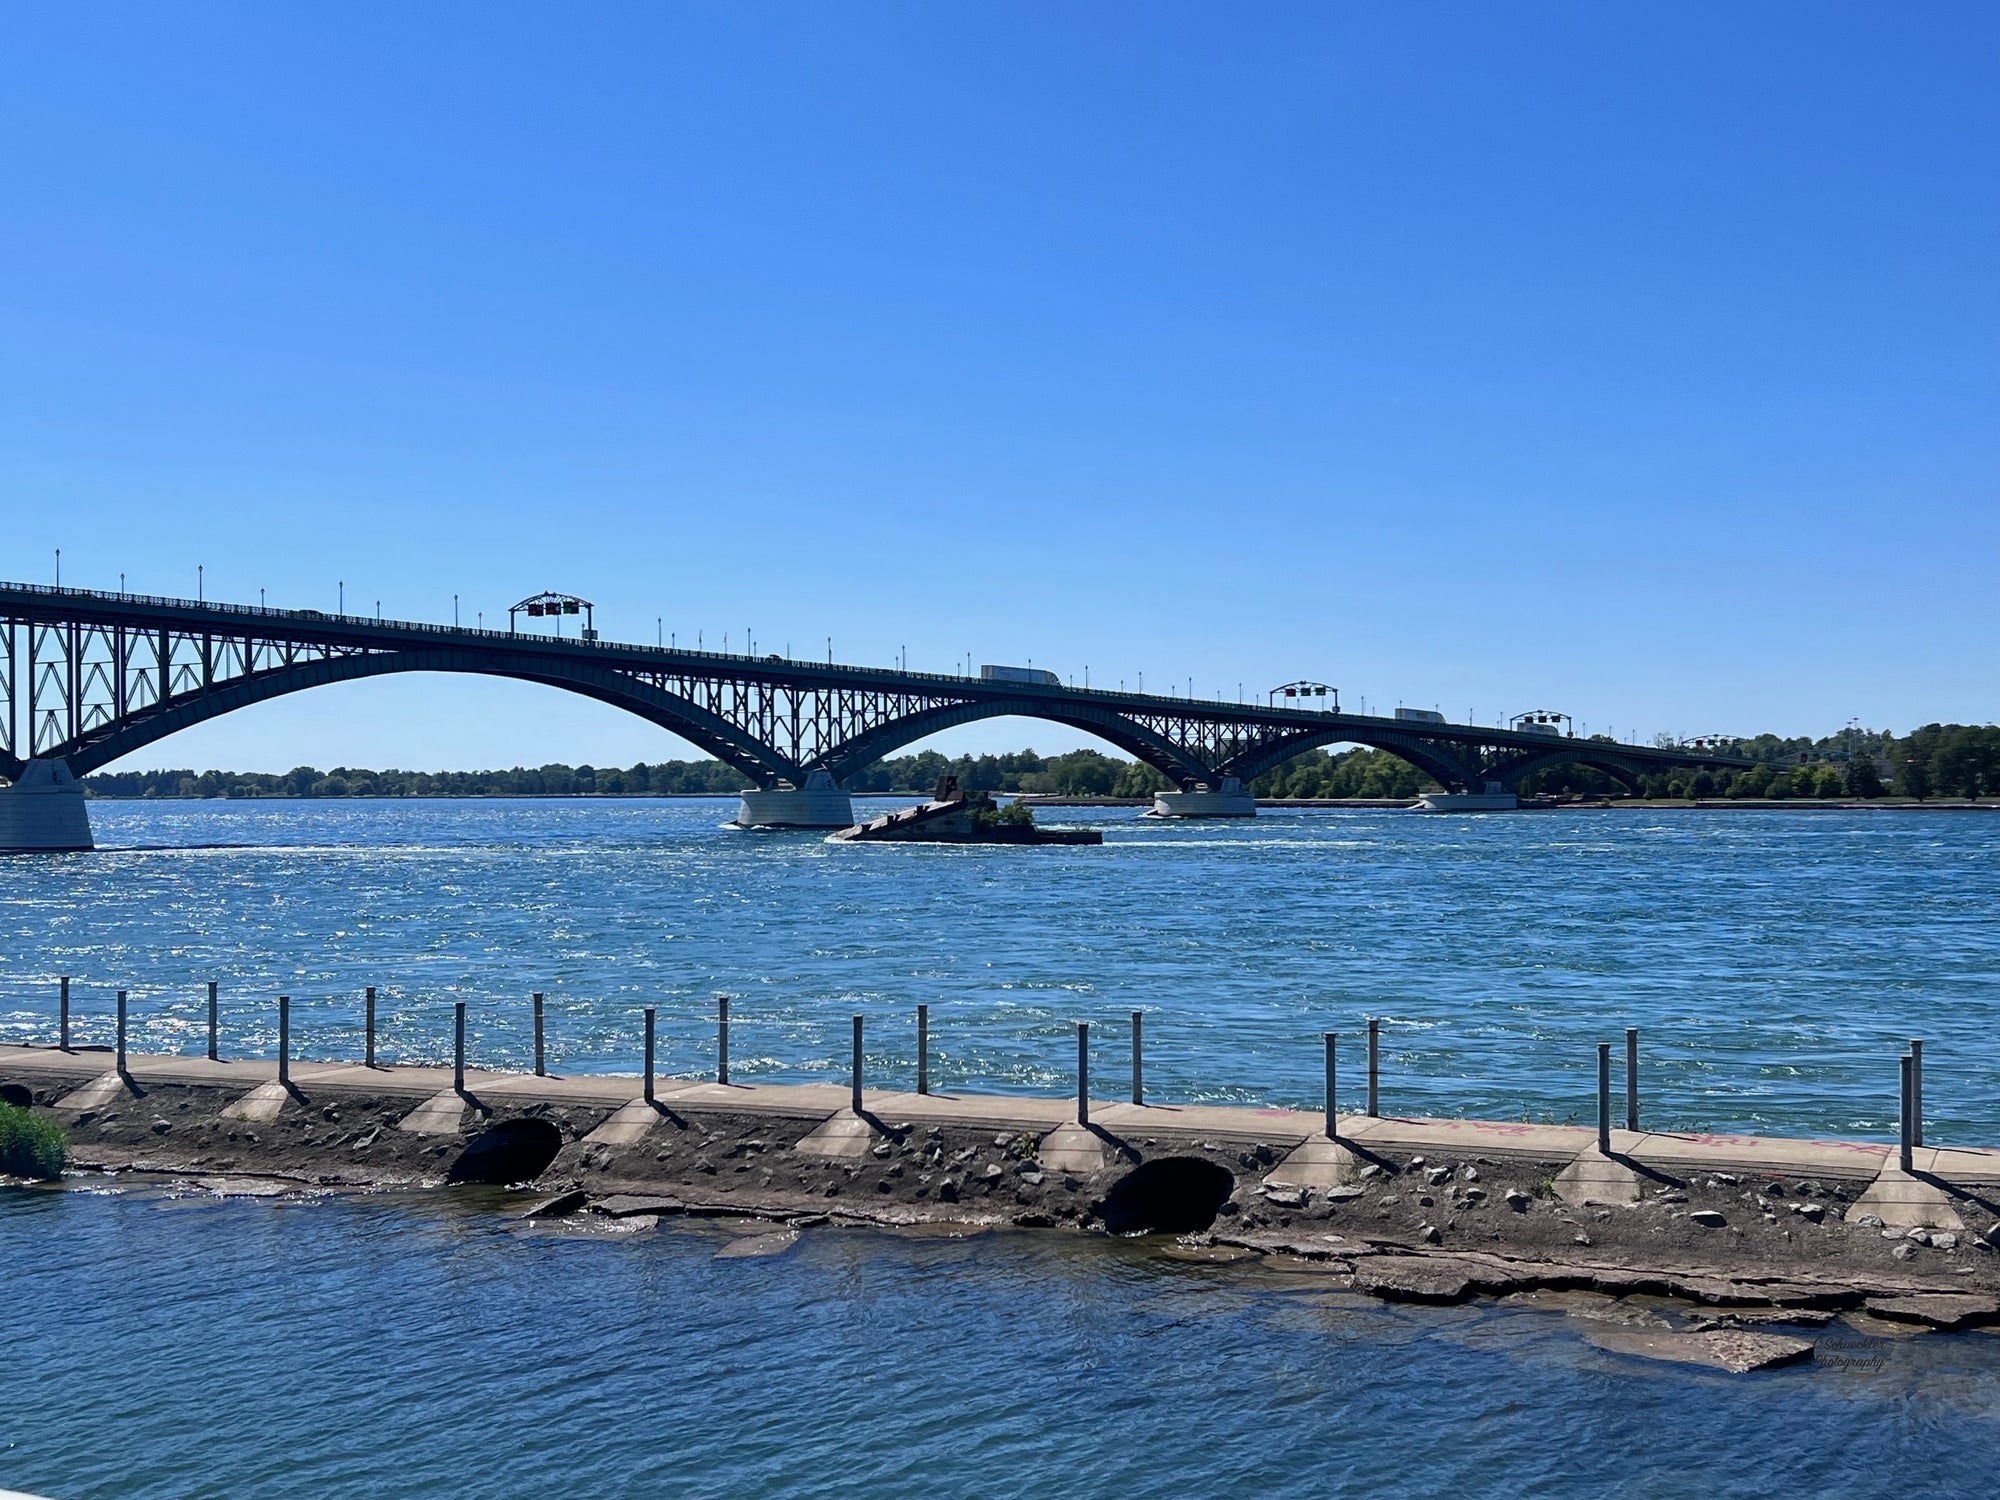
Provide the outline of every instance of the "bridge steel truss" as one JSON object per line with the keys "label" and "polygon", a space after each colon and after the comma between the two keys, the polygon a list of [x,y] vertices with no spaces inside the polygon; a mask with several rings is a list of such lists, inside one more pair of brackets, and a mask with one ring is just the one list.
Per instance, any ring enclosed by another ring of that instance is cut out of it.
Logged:
{"label": "bridge steel truss", "polygon": [[195,723],[307,688],[403,672],[465,672],[539,683],[612,704],[676,734],[766,787],[799,786],[822,770],[839,784],[882,757],[943,729],[1003,714],[1044,719],[1091,733],[1154,767],[1182,789],[1217,788],[1228,778],[1250,779],[1306,751],[1339,742],[1390,750],[1451,790],[1513,789],[1532,771],[1574,761],[1632,783],[1639,775],[1676,767],[1743,767],[1741,757],[1545,736],[1497,729],[817,663],[784,658],[699,652],[0,582],[0,775],[14,780],[30,759],[62,759],[80,777]]}

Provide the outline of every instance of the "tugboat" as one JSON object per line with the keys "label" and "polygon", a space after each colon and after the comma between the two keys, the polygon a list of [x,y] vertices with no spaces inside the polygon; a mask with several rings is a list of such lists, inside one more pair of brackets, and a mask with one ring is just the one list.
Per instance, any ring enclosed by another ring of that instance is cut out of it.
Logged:
{"label": "tugboat", "polygon": [[929,802],[835,832],[829,838],[839,841],[896,841],[965,844],[1043,844],[1094,845],[1103,842],[1100,831],[1084,829],[1043,829],[1034,824],[1032,810],[1017,801],[1000,808],[987,792],[965,793],[954,775],[941,776]]}

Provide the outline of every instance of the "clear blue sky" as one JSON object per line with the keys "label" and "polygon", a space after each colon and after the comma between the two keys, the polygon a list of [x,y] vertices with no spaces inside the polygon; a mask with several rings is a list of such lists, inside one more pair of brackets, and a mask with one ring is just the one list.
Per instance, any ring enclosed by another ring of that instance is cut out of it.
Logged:
{"label": "clear blue sky", "polygon": [[[12,7],[0,56],[0,575],[97,585],[191,594],[204,564],[210,595],[330,609],[343,578],[350,606],[437,621],[554,587],[592,596],[607,635],[742,640],[930,668],[973,658],[1231,692],[1311,675],[1360,697],[1479,713],[1558,707],[1597,729],[1814,732],[1994,717],[2000,679],[2000,9],[1989,4],[1194,6],[1153,4],[844,5]],[[528,686],[431,678],[332,688],[232,716],[143,751],[140,764],[436,766],[671,757],[686,747],[605,708]],[[949,748],[1068,747],[1074,732],[1010,721],[958,731]]]}

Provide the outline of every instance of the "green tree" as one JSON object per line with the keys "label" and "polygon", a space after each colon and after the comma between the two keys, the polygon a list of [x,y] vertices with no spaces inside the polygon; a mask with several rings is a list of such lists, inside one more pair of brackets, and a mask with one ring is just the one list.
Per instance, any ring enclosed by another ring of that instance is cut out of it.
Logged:
{"label": "green tree", "polygon": [[1848,796],[1860,799],[1880,798],[1885,793],[1878,766],[1873,756],[1868,754],[1859,754],[1849,762],[1845,779],[1845,791]]}

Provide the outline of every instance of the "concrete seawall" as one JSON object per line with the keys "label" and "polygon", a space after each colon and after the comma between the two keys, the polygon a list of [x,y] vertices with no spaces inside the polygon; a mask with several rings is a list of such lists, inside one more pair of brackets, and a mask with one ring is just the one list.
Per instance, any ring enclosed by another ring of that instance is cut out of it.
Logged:
{"label": "concrete seawall", "polygon": [[795,1224],[827,1220],[1183,1234],[1185,1253],[1224,1259],[1251,1253],[1313,1263],[1364,1292],[1422,1301],[1554,1289],[1671,1295],[1764,1318],[1856,1307],[1941,1327],[2000,1318],[2000,1150],[1918,1147],[1907,1175],[1887,1144],[1614,1130],[1605,1155],[1593,1129],[1483,1121],[1341,1116],[1331,1140],[1319,1112],[1092,1101],[1082,1125],[1075,1099],[867,1092],[857,1113],[846,1086],[710,1083],[660,1077],[650,1101],[632,1076],[549,1077],[468,1070],[459,1088],[450,1069],[293,1062],[287,1085],[271,1062],[133,1055],[121,1076],[107,1051],[0,1046],[0,1087],[67,1122],[76,1167],[217,1181],[248,1173],[317,1188],[441,1185],[453,1181],[526,1183],[546,1195],[538,1212],[755,1215]]}

